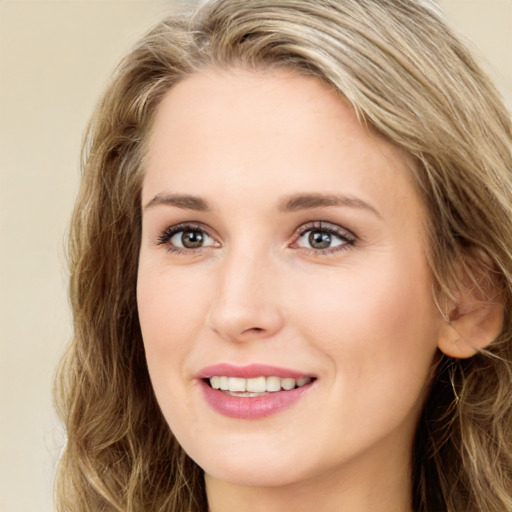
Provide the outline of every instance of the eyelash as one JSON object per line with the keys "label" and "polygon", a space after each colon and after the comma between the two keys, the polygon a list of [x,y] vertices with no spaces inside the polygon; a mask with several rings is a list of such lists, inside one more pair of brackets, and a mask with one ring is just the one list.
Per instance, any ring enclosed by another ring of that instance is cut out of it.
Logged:
{"label": "eyelash", "polygon": [[[315,221],[301,226],[297,231],[294,240],[290,246],[297,248],[308,253],[327,255],[350,249],[356,243],[357,237],[349,231],[329,222],[321,221]],[[158,236],[157,245],[167,245],[168,252],[179,255],[184,254],[189,255],[194,254],[211,246],[203,246],[196,248],[183,248],[172,245],[170,241],[175,235],[181,232],[191,232],[202,233],[213,240],[218,244],[215,240],[201,224],[191,223],[182,223],[167,228],[162,234]],[[297,245],[300,239],[309,232],[316,232],[326,233],[339,239],[342,243],[336,246],[323,249],[317,249],[309,247],[302,247]]]}

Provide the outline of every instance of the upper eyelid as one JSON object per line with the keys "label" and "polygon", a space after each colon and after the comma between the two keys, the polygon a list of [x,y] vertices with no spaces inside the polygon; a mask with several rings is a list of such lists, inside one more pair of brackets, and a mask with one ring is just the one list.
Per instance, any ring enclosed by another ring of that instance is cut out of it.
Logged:
{"label": "upper eyelid", "polygon": [[195,230],[202,231],[211,236],[212,229],[208,226],[200,222],[191,221],[186,223],[186,221],[175,224],[167,226],[161,233],[173,232],[175,233],[181,231],[191,230]]}
{"label": "upper eyelid", "polygon": [[213,236],[210,228],[201,223],[197,222],[182,222],[177,224],[168,226],[162,231],[157,235],[157,245],[161,245],[169,242],[170,238],[181,231],[194,230],[201,231],[214,240],[217,240],[217,237]]}
{"label": "upper eyelid", "polygon": [[346,235],[346,237],[354,240],[358,237],[350,230],[339,225],[331,222],[325,221],[313,221],[302,224],[296,231],[301,237],[305,232],[316,230],[320,231],[324,230],[335,234],[342,235]]}

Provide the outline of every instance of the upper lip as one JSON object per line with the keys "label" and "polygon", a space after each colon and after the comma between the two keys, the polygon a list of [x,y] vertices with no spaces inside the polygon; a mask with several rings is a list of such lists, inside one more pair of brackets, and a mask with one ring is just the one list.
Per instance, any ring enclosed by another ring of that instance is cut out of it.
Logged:
{"label": "upper lip", "polygon": [[292,369],[263,364],[236,365],[228,363],[217,363],[219,364],[210,365],[200,370],[197,377],[201,379],[206,379],[215,376],[222,376],[244,378],[267,377],[273,376],[281,378],[291,378],[295,379],[306,378],[313,378],[314,375]]}

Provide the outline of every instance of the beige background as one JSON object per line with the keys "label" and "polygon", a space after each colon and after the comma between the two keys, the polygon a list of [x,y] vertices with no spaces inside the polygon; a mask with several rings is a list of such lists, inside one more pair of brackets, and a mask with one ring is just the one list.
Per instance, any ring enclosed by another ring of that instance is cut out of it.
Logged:
{"label": "beige background", "polygon": [[[170,8],[171,0],[157,0],[0,0],[0,352],[0,512],[48,512],[52,510],[52,479],[63,436],[52,411],[51,390],[55,366],[70,336],[70,320],[67,303],[64,243],[68,220],[78,182],[79,150],[82,132],[97,97],[115,63],[131,43]],[[512,105],[512,0],[443,0],[446,12],[460,30],[471,38],[485,59],[487,68],[503,93],[510,109]]]}

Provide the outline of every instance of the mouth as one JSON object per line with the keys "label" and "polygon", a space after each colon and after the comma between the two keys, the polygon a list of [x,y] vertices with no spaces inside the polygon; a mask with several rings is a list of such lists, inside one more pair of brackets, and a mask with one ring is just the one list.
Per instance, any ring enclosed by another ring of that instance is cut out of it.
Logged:
{"label": "mouth", "polygon": [[277,393],[283,391],[288,391],[302,387],[312,382],[315,377],[304,377],[296,379],[288,377],[283,378],[276,376],[262,376],[251,378],[234,377],[224,376],[214,376],[204,379],[204,382],[212,388],[223,392],[230,396],[249,397],[255,397],[264,396],[271,393]]}
{"label": "mouth", "polygon": [[217,412],[230,418],[247,419],[259,419],[276,413],[296,403],[314,387],[317,377],[292,370],[263,365],[235,366],[227,364],[220,364],[203,369],[199,376],[200,386],[207,404]]}

